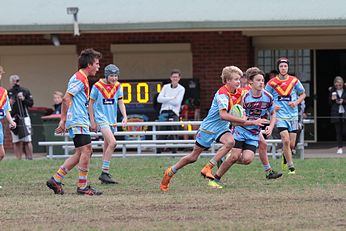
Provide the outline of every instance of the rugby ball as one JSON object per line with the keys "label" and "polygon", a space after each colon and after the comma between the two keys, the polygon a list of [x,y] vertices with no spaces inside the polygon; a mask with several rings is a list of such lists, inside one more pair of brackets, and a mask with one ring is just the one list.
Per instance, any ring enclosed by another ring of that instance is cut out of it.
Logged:
{"label": "rugby ball", "polygon": [[244,110],[242,106],[238,104],[234,104],[236,105],[233,105],[230,111],[230,114],[233,116],[239,117],[243,117],[244,113]]}

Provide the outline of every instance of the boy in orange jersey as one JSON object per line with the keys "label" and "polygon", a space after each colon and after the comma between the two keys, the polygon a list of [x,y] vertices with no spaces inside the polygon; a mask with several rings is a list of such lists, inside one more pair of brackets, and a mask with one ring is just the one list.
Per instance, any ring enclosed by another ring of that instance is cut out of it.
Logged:
{"label": "boy in orange jersey", "polygon": [[289,62],[287,58],[280,58],[277,62],[277,67],[279,71],[279,75],[268,82],[265,88],[274,98],[274,103],[277,109],[277,120],[276,125],[280,133],[283,145],[282,170],[289,170],[288,173],[290,175],[295,175],[295,167],[293,163],[292,154],[292,149],[294,149],[296,137],[296,132],[297,134],[299,124],[298,119],[298,105],[304,100],[306,96],[304,87],[298,79],[294,76],[289,75],[288,72]]}
{"label": "boy in orange jersey", "polygon": [[91,187],[88,183],[89,166],[92,153],[91,138],[89,128],[90,124],[87,106],[89,99],[89,86],[88,77],[95,76],[100,66],[99,61],[103,55],[91,48],[89,48],[82,51],[79,57],[78,63],[80,69],[70,78],[65,95],[64,94],[61,111],[61,118],[58,126],[55,130],[56,133],[63,133],[67,130],[74,143],[75,149],[75,153],[67,159],[65,161],[59,168],[55,174],[47,181],[46,186],[53,190],[55,194],[65,194],[61,183],[70,170],[78,164],[78,172],[79,177],[77,189],[77,194],[90,196],[99,195],[103,193]]}
{"label": "boy in orange jersey", "polygon": [[[272,95],[264,90],[264,73],[257,66],[247,69],[246,74],[252,86],[250,91],[245,93],[242,99],[242,104],[248,120],[255,120],[259,118],[267,118],[269,113],[271,114],[270,119],[270,124],[265,128],[265,134],[270,135],[274,126],[276,121]],[[247,165],[251,163],[254,158],[255,152],[259,144],[261,131],[261,126],[240,126],[234,126],[233,134],[235,142],[231,155],[225,160],[219,168],[214,176],[214,181],[209,181],[208,185],[213,188],[222,188],[222,185],[220,181],[221,177],[236,163]]]}
{"label": "boy in orange jersey", "polygon": [[105,184],[117,184],[117,182],[113,180],[109,172],[110,166],[110,162],[114,150],[116,146],[116,140],[113,133],[117,131],[116,122],[117,124],[117,111],[118,105],[123,117],[123,126],[127,125],[127,118],[126,109],[123,100],[123,94],[120,82],[117,81],[120,74],[119,68],[115,64],[110,64],[105,67],[104,74],[104,79],[101,79],[93,85],[90,95],[89,109],[89,113],[91,124],[91,129],[92,131],[100,130],[104,138],[102,172],[98,179]]}
{"label": "boy in orange jersey", "polygon": [[[11,129],[17,128],[16,127],[16,123],[14,122],[12,117],[10,113],[11,109],[9,102],[9,99],[7,94],[7,90],[2,87],[0,87],[0,119],[6,118],[10,125]],[[3,130],[2,123],[0,123],[0,161],[4,158],[5,154],[4,145],[3,147],[4,135]],[[5,73],[2,66],[0,66],[0,81],[3,73],[4,74]]]}

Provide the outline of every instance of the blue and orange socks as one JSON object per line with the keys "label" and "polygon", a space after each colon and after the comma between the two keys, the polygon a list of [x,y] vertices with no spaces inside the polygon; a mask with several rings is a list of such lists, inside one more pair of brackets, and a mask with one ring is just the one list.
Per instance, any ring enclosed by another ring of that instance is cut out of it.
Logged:
{"label": "blue and orange socks", "polygon": [[87,186],[87,182],[88,170],[89,169],[85,168],[79,166],[78,168],[79,172],[79,175],[78,188],[83,189],[85,189]]}
{"label": "blue and orange socks", "polygon": [[53,179],[54,177],[54,181],[58,182],[56,183],[61,183],[64,178],[67,174],[69,170],[62,165],[62,166],[59,167],[58,171],[54,174]]}
{"label": "blue and orange socks", "polygon": [[102,172],[107,173],[109,173],[110,163],[110,161],[103,160],[102,168]]}

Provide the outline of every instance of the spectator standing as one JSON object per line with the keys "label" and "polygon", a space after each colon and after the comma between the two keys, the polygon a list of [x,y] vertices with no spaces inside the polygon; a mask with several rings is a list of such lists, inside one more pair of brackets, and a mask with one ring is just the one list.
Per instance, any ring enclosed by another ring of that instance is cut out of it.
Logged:
{"label": "spectator standing", "polygon": [[[170,77],[171,83],[164,85],[157,99],[158,103],[162,103],[159,117],[159,121],[179,121],[179,114],[182,102],[185,92],[185,88],[179,84],[181,77],[181,73],[179,69],[175,69],[171,71],[171,75]],[[173,135],[173,140],[177,139],[177,135]],[[177,130],[177,126],[169,127]],[[176,149],[173,149],[172,152],[176,154]],[[166,135],[163,139],[167,139]],[[160,153],[160,150],[157,151]]]}
{"label": "spectator standing", "polygon": [[[10,75],[10,83],[12,88],[8,90],[8,94],[10,102],[11,108],[12,108],[11,115],[14,119],[18,125],[16,130],[11,130],[12,141],[15,155],[20,160],[24,151],[25,156],[27,160],[32,160],[33,156],[33,149],[31,141],[32,141],[31,134],[31,121],[29,113],[28,108],[33,106],[34,103],[32,95],[28,89],[20,86],[20,77],[17,75]],[[23,133],[25,136],[21,135],[20,130],[24,130]],[[24,123],[18,123],[23,118]]]}
{"label": "spectator standing", "polygon": [[331,113],[330,111],[331,119],[331,123],[334,123],[336,131],[337,149],[337,154],[343,154],[343,135],[345,127],[346,111],[346,87],[345,87],[343,78],[339,76],[337,76],[334,80],[334,85],[330,90],[329,97],[329,101],[331,108]]}
{"label": "spectator standing", "polygon": [[54,106],[53,104],[54,109],[53,114],[61,114],[61,108],[63,97],[63,93],[59,91],[55,91],[53,94],[53,96]]}
{"label": "spectator standing", "polygon": [[[2,119],[6,117],[10,125],[10,128],[13,129],[16,127],[16,123],[14,122],[10,113],[11,109],[8,96],[7,90],[2,87],[0,87],[0,119]],[[0,161],[4,158],[5,154],[4,146],[3,145],[4,136],[2,124],[0,121]],[[2,66],[0,66],[0,81],[1,79],[3,74],[5,73]]]}

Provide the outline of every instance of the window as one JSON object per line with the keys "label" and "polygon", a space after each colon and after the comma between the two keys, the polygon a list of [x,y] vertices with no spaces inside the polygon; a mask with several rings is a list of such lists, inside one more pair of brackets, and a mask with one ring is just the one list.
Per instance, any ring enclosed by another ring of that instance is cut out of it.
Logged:
{"label": "window", "polygon": [[289,68],[289,73],[293,74],[299,78],[301,82],[311,82],[311,72],[310,63],[311,57],[310,50],[308,49],[283,50],[262,49],[257,51],[257,66],[261,69],[266,73],[269,73],[271,70],[276,69],[276,62],[280,57],[284,57],[288,58],[290,63]]}

